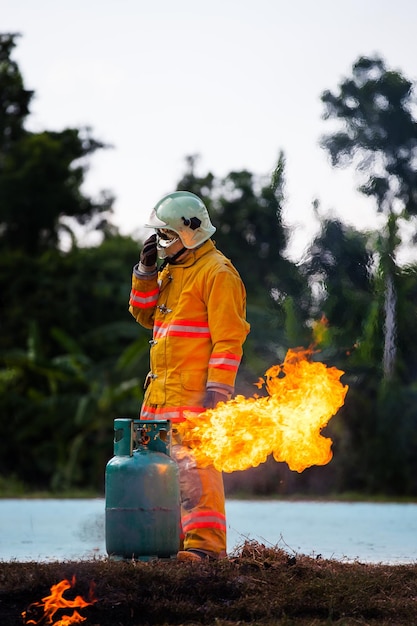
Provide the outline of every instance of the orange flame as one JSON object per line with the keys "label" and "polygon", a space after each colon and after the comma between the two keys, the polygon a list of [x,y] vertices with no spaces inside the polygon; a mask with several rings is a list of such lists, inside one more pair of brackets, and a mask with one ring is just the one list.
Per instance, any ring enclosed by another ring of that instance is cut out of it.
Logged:
{"label": "orange flame", "polygon": [[[40,601],[32,603],[27,610],[22,612],[23,623],[27,625],[48,625],[53,624],[56,626],[68,626],[86,621],[86,617],[81,616],[77,610],[73,610],[72,615],[63,615],[57,622],[53,621],[56,612],[62,609],[80,609],[92,605],[96,600],[93,596],[93,585],[91,585],[89,595],[90,601],[86,601],[82,597],[78,595],[72,600],[68,600],[63,597],[64,592],[74,586],[76,581],[74,575],[71,582],[65,579],[51,587],[51,594]],[[28,613],[39,610],[43,608],[43,613],[38,621],[28,617]]]}
{"label": "orange flame", "polygon": [[332,440],[321,435],[321,430],[343,404],[348,388],[340,382],[343,371],[307,359],[313,354],[311,350],[298,349],[288,351],[283,364],[271,367],[265,374],[266,380],[260,379],[257,387],[265,386],[269,396],[246,398],[240,395],[226,403],[219,403],[215,409],[209,409],[197,416],[189,414],[185,422],[177,425],[185,445],[192,449],[201,464],[213,464],[219,471],[230,472],[255,467],[264,462],[271,453],[277,462],[286,462],[291,470],[300,472],[313,465],[326,465],[333,456],[331,449]]}

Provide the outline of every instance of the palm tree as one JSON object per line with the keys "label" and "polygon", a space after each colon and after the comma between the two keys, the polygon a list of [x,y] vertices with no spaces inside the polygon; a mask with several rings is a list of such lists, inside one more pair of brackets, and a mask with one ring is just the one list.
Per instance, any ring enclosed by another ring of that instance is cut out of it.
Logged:
{"label": "palm tree", "polygon": [[352,77],[341,82],[337,94],[325,90],[321,98],[325,106],[324,118],[342,122],[342,129],[323,138],[322,145],[328,152],[333,166],[353,164],[365,177],[359,189],[364,194],[375,199],[377,211],[386,217],[385,228],[381,234],[379,247],[380,267],[385,283],[385,298],[384,311],[385,317],[383,366],[385,379],[390,380],[395,373],[396,357],[396,283],[397,263],[396,256],[401,240],[398,233],[400,219],[408,220],[417,214],[417,171],[415,167],[417,152],[417,124],[412,114],[414,101],[411,82],[396,71],[388,70],[380,57],[370,58],[361,57],[353,66]]}

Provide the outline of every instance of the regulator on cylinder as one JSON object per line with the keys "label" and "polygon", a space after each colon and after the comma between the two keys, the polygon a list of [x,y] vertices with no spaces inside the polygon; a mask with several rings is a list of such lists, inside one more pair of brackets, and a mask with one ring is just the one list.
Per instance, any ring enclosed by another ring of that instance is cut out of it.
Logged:
{"label": "regulator on cylinder", "polygon": [[114,421],[114,457],[107,463],[105,476],[106,528],[106,551],[111,558],[120,559],[135,559],[144,561],[159,558],[170,558],[176,555],[180,542],[180,499],[178,466],[170,456],[171,448],[171,425],[169,421],[161,420],[149,421],[126,418],[119,418]]}

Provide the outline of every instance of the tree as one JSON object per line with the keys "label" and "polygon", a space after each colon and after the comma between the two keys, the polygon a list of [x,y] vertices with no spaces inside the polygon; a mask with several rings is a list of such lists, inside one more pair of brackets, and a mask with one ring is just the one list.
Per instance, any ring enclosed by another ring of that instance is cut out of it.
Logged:
{"label": "tree", "polygon": [[107,192],[103,192],[97,201],[84,195],[81,190],[87,168],[87,158],[97,150],[106,147],[103,143],[94,139],[89,129],[66,129],[60,132],[46,131],[38,133],[28,132],[24,127],[33,93],[24,89],[22,77],[16,64],[11,58],[17,34],[1,34],[0,39],[0,250],[21,250],[30,255],[39,254],[48,249],[57,247],[61,233],[70,228],[63,218],[72,218],[82,225],[91,225],[100,230],[107,229],[107,217],[111,211],[113,197]]}
{"label": "tree", "polygon": [[[111,454],[113,420],[120,412],[136,415],[142,393],[141,384],[148,366],[148,333],[139,329],[127,311],[132,266],[137,258],[138,244],[130,238],[120,236],[108,220],[112,198],[107,192],[94,201],[82,192],[89,157],[104,145],[92,137],[90,130],[69,128],[58,132],[47,130],[37,133],[27,132],[25,125],[33,92],[25,90],[17,64],[10,58],[18,35],[0,34],[0,320],[0,413],[7,417],[0,453],[0,472],[7,477],[16,472],[16,478],[33,487],[102,486],[104,463]],[[71,219],[85,227],[99,229],[103,235],[102,244],[91,248],[77,247]],[[72,235],[73,245],[67,252],[60,248],[60,235],[65,231]]]}
{"label": "tree", "polygon": [[333,351],[342,353],[353,352],[355,346],[361,341],[363,330],[363,321],[372,304],[374,298],[372,265],[373,259],[369,244],[369,236],[343,224],[339,219],[321,219],[321,228],[311,245],[306,259],[302,265],[302,270],[310,280],[312,289],[315,289],[314,307],[311,314],[317,320],[323,313],[328,323],[327,347],[332,346]]}
{"label": "tree", "polygon": [[[52,250],[39,257],[31,258],[20,253],[0,255],[1,310],[2,332],[0,336],[0,414],[6,418],[0,443],[0,472],[4,477],[14,474],[29,487],[51,488],[66,487],[102,488],[105,463],[111,455],[113,421],[118,415],[137,416],[142,398],[142,387],[149,365],[149,331],[140,327],[127,311],[132,267],[138,256],[138,243],[128,237],[107,236],[99,246],[88,248],[74,248],[65,253]],[[33,289],[33,276],[38,279]]]}
{"label": "tree", "polygon": [[12,51],[15,46],[15,40],[18,35],[0,33],[0,144],[2,152],[6,150],[10,144],[20,138],[23,133],[23,124],[25,119],[29,112],[29,105],[34,92],[24,89],[22,76],[17,64],[11,58]]}
{"label": "tree", "polygon": [[413,116],[414,99],[412,89],[412,83],[396,71],[387,69],[383,60],[377,56],[373,58],[360,57],[353,66],[352,77],[341,82],[337,93],[325,91],[321,98],[325,108],[324,118],[341,121],[342,129],[324,137],[321,145],[329,152],[332,164],[344,166],[352,164],[363,174],[364,179],[359,189],[365,195],[374,198],[378,212],[386,216],[385,228],[380,240],[379,250],[381,270],[385,281],[385,323],[383,364],[385,378],[390,380],[394,376],[396,359],[396,253],[401,240],[399,236],[399,220],[403,218],[407,220],[417,215],[417,171],[415,166],[417,154],[417,124]]}
{"label": "tree", "polygon": [[89,487],[102,491],[105,465],[111,454],[113,419],[119,415],[137,415],[141,397],[140,371],[147,367],[148,355],[148,339],[145,333],[137,333],[134,324],[117,321],[91,330],[102,344],[107,344],[109,335],[121,345],[128,336],[130,343],[127,349],[99,356],[87,352],[84,347],[90,343],[85,336],[71,337],[59,328],[49,330],[60,349],[54,357],[46,356],[38,324],[32,323],[29,332],[27,349],[11,350],[0,355],[4,366],[0,368],[0,413],[8,417],[3,426],[3,437],[0,443],[0,471],[3,476],[14,476],[27,485],[57,490],[78,487]]}

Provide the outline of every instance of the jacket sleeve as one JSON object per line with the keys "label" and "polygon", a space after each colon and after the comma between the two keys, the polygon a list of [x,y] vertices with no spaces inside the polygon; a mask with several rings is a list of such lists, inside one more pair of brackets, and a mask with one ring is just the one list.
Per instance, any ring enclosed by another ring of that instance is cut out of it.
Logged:
{"label": "jacket sleeve", "polygon": [[158,279],[158,273],[156,270],[151,272],[140,272],[139,264],[133,267],[132,282],[129,304],[129,310],[138,323],[147,328],[152,329],[155,309],[158,301],[159,292]]}
{"label": "jacket sleeve", "polygon": [[207,302],[208,320],[212,343],[212,350],[208,368],[207,389],[217,390],[229,394],[233,394],[236,377],[243,353],[243,344],[251,327],[246,320],[246,294],[244,286],[238,273],[233,269],[226,266],[221,271],[216,271],[207,284]]}

